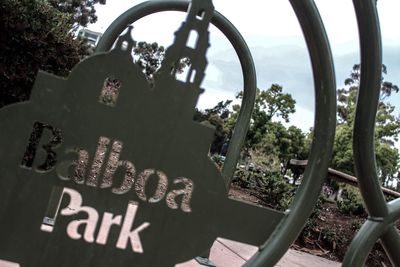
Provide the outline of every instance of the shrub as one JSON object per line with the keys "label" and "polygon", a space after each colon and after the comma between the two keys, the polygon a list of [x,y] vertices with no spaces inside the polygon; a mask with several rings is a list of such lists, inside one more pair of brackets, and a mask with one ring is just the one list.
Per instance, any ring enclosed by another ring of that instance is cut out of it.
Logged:
{"label": "shrub", "polygon": [[211,158],[215,164],[216,164],[219,169],[222,169],[224,163],[225,157],[222,156],[218,154],[213,154],[211,157]]}
{"label": "shrub", "polygon": [[87,47],[80,42],[74,39],[70,30],[72,26],[68,21],[70,16],[55,9],[46,0],[1,0],[0,6],[0,107],[14,102],[23,101],[28,99],[38,70],[40,69],[61,76],[66,76],[75,64],[79,62],[83,55],[86,55]]}
{"label": "shrub", "polygon": [[317,226],[317,221],[319,216],[321,212],[322,206],[324,202],[323,198],[324,197],[320,196],[317,201],[315,206],[310,216],[307,220],[305,225],[300,235],[300,236],[302,239],[309,238],[314,235],[313,234]]}
{"label": "shrub", "polygon": [[289,206],[292,201],[295,191],[296,187],[288,183],[282,176],[280,172],[272,171],[267,171],[257,165],[252,164],[246,168],[242,168],[238,169],[235,173],[235,181],[241,186],[245,188],[253,189],[257,191],[263,195],[265,203],[272,208],[280,210],[286,210]]}
{"label": "shrub", "polygon": [[337,205],[339,209],[340,212],[344,214],[355,215],[361,215],[365,214],[365,210],[363,206],[363,202],[360,193],[354,189],[349,187],[350,186],[345,186],[342,193],[342,199],[341,201],[337,201]]}
{"label": "shrub", "polygon": [[335,230],[330,228],[323,228],[321,231],[321,239],[331,246],[331,250],[334,251],[336,250],[336,247],[337,245],[339,241],[340,243],[340,239]]}
{"label": "shrub", "polygon": [[362,225],[362,221],[359,219],[354,219],[351,223],[351,229],[355,231],[356,232],[360,229]]}

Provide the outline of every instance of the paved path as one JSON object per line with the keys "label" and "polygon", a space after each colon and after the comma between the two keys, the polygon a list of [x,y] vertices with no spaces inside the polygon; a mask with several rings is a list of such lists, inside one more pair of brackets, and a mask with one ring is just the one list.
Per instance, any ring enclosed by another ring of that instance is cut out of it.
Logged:
{"label": "paved path", "polygon": [[[232,241],[226,239],[218,238],[214,243],[211,250],[210,259],[219,267],[241,267],[250,257],[256,253],[257,247]],[[306,253],[293,250],[289,250],[275,267],[341,267],[340,263],[332,261]],[[202,267],[194,259],[188,262],[176,265],[176,267]]]}

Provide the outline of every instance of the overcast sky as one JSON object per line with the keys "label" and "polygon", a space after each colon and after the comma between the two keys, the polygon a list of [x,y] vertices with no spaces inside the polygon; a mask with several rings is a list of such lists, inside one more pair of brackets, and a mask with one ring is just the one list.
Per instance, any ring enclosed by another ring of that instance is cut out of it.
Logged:
{"label": "overcast sky", "polygon": [[[301,30],[289,1],[279,0],[249,0],[243,1],[221,0],[213,0],[215,8],[232,22],[242,34],[251,50],[257,71],[258,87],[262,89],[268,89],[272,83],[277,83],[283,86],[284,90],[293,96],[297,102],[296,108],[297,112],[292,117],[292,123],[306,131],[313,125],[314,103],[313,82],[310,62],[305,42]],[[335,69],[338,88],[342,87],[344,79],[348,77],[353,65],[359,62],[359,53],[358,34],[352,0],[315,0],[326,28],[334,57]],[[214,105],[219,101],[234,98],[235,94],[243,88],[243,83],[240,65],[234,50],[226,39],[212,25],[210,40],[211,45],[207,55],[209,62],[203,86],[206,91],[200,99],[198,106],[203,109]],[[383,59],[388,68],[388,74],[386,79],[400,86],[400,33],[397,18],[400,8],[400,0],[378,0],[378,6],[383,42]],[[134,39],[140,41],[157,42],[165,46],[170,45],[173,40],[173,34],[185,17],[184,12],[163,12],[146,17],[134,24]],[[107,0],[106,6],[97,6],[97,12],[99,19],[97,23],[88,27],[93,30],[104,32],[110,23],[122,13],[137,4],[143,2],[138,0]],[[400,96],[395,95],[391,100],[400,108]]]}

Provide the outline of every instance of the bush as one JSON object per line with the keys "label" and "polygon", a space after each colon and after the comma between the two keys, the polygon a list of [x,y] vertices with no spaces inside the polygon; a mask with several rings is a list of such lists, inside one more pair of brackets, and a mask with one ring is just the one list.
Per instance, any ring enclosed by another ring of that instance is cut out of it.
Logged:
{"label": "bush", "polygon": [[269,172],[271,173],[266,173],[262,180],[262,191],[266,196],[266,202],[270,204],[274,208],[280,210],[284,210],[288,209],[292,201],[296,191],[296,187],[290,184],[284,179],[280,173],[276,172]]}
{"label": "bush", "polygon": [[328,244],[329,244],[331,251],[335,251],[337,246],[339,242],[344,242],[343,237],[339,237],[337,233],[334,229],[328,228],[323,228],[321,231],[321,240],[322,240]]}
{"label": "bush", "polygon": [[87,46],[80,42],[74,39],[70,30],[72,25],[68,22],[71,16],[60,12],[54,8],[44,0],[1,0],[0,6],[0,107],[14,102],[23,101],[28,99],[37,73],[39,69],[61,76],[66,76],[75,64],[78,63],[82,56],[87,54]]}
{"label": "bush", "polygon": [[351,229],[355,231],[356,232],[360,229],[362,225],[362,221],[359,219],[354,219],[351,223]]}
{"label": "bush", "polygon": [[366,214],[365,210],[363,206],[363,202],[360,193],[356,191],[348,186],[346,186],[343,190],[342,195],[342,199],[341,201],[337,201],[337,205],[339,209],[340,212],[344,214],[355,215],[362,215]]}
{"label": "bush", "polygon": [[324,202],[324,200],[322,196],[320,196],[317,201],[315,206],[310,216],[307,220],[305,225],[300,235],[300,236],[303,240],[307,238],[310,238],[313,234],[314,233],[317,226],[317,222],[318,218],[321,213],[322,206]]}
{"label": "bush", "polygon": [[221,170],[223,166],[225,159],[225,157],[218,154],[214,154],[210,157],[217,166],[219,170],[220,169]]}
{"label": "bush", "polygon": [[265,203],[272,208],[280,210],[286,210],[289,206],[293,198],[295,193],[296,187],[288,183],[282,176],[280,172],[268,171],[263,170],[260,166],[256,166],[252,163],[247,169],[243,168],[238,169],[235,173],[235,181],[242,187],[256,190],[263,195]]}

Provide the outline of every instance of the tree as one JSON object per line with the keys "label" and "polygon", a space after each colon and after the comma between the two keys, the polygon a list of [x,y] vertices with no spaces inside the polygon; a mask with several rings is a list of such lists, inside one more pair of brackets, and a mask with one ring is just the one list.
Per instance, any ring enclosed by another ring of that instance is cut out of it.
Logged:
{"label": "tree", "polygon": [[[350,74],[350,77],[344,81],[346,87],[341,89],[337,89],[338,109],[338,124],[347,123],[352,123],[354,119],[355,111],[356,100],[360,83],[361,68],[361,64],[355,64]],[[379,110],[378,115],[380,115],[379,112],[383,112],[393,117],[388,118],[387,116],[378,116],[377,121],[377,123],[384,124],[386,118],[392,121],[392,122],[396,120],[392,114],[394,109],[395,108],[385,101],[393,93],[397,93],[399,90],[398,86],[390,82],[384,80],[384,75],[387,74],[387,68],[383,63],[382,68],[382,72],[383,76],[381,85],[379,101]]]}
{"label": "tree", "polygon": [[70,32],[69,15],[63,14],[53,7],[46,1],[39,0],[2,0],[0,6],[0,107],[14,102],[28,100],[36,75],[39,69],[61,76],[66,76],[72,68],[87,53],[87,46],[82,43],[74,39]]}
{"label": "tree", "polygon": [[[152,87],[154,84],[154,75],[160,68],[165,57],[166,50],[164,46],[160,46],[157,42],[149,43],[151,42],[140,41],[142,42],[137,42],[133,50],[134,63],[138,64],[138,66],[142,68],[145,75]],[[186,68],[190,66],[191,63],[189,58],[182,58],[179,63],[178,68],[174,73],[179,74],[183,73]]]}
{"label": "tree", "polygon": [[308,153],[308,149],[306,140],[306,136],[300,129],[293,125],[287,128],[280,122],[271,121],[267,123],[267,131],[260,143],[255,146],[255,148],[261,151],[266,155],[275,155],[279,162],[281,174],[285,175],[287,171],[288,164],[291,159],[307,159]]}
{"label": "tree", "polygon": [[210,151],[212,154],[221,152],[221,148],[225,142],[229,142],[228,137],[228,132],[224,126],[228,117],[229,117],[230,112],[228,108],[232,101],[233,100],[225,100],[227,101],[222,101],[212,108],[206,109],[203,111],[196,109],[194,120],[202,123],[203,124],[215,127],[214,138],[212,145],[211,143]]}
{"label": "tree", "polygon": [[[375,148],[378,171],[382,184],[387,185],[391,180],[395,179],[395,175],[397,171],[399,159],[399,153],[393,143],[398,140],[398,136],[400,129],[400,119],[394,115],[394,106],[387,101],[391,95],[399,91],[398,86],[390,82],[384,80],[384,75],[388,73],[385,65],[382,65],[382,72],[383,76],[382,80],[375,127]],[[361,69],[360,65],[356,63],[353,67],[350,77],[345,80],[345,88],[338,89],[338,126],[337,126],[333,157],[333,167],[341,171],[354,175],[354,167],[352,145],[352,136],[358,90],[359,90]]]}
{"label": "tree", "polygon": [[[279,165],[279,171],[281,175],[286,175],[288,162],[293,158],[300,159],[306,159],[308,154],[308,148],[305,134],[298,128],[294,126],[286,127],[279,121],[273,119],[280,118],[289,123],[290,114],[295,113],[295,101],[290,94],[284,93],[282,86],[273,83],[270,88],[266,90],[257,90],[255,104],[250,126],[245,143],[246,148],[251,156],[251,163],[263,168],[276,169]],[[240,105],[235,105],[226,125],[229,133],[231,133],[238,116],[240,109]],[[256,157],[266,159],[257,163],[253,155],[259,155]],[[237,98],[243,98],[242,92],[238,94]],[[297,176],[292,180],[295,182]]]}
{"label": "tree", "polygon": [[383,186],[389,186],[389,182],[393,181],[398,171],[399,154],[398,150],[391,145],[386,143],[378,143],[376,146],[376,156],[377,164],[379,168],[379,174]]}
{"label": "tree", "polygon": [[333,153],[333,158],[332,160],[333,168],[354,176],[354,165],[353,156],[352,143],[353,125],[349,124],[338,124],[336,128],[336,134],[334,142]]}
{"label": "tree", "polygon": [[[281,118],[286,122],[289,122],[289,116],[295,112],[295,101],[290,94],[283,93],[283,87],[277,84],[272,84],[270,88],[266,90],[257,89],[255,104],[252,116],[251,124],[247,135],[246,146],[249,148],[258,144],[259,144],[268,131],[269,123],[274,117]],[[230,131],[233,130],[234,121],[236,121],[240,107],[238,104],[233,109],[235,114],[232,116],[231,121],[228,125],[231,127]],[[242,99],[244,92],[240,92],[236,98]]]}
{"label": "tree", "polygon": [[[295,101],[290,94],[284,93],[281,85],[273,84],[270,88],[264,91],[258,90],[252,119],[252,123],[247,138],[247,148],[259,150],[262,153],[273,153],[271,158],[278,159],[281,171],[286,172],[286,164],[292,157],[299,158],[306,158],[305,137],[301,130],[293,126],[288,129],[281,123],[272,121],[273,118],[282,118],[285,122],[289,122],[289,115],[295,112]],[[220,101],[215,107],[203,111],[196,109],[194,120],[206,125],[215,127],[214,140],[210,148],[210,153],[219,153],[224,143],[229,142],[229,137],[232,133],[240,110],[240,105],[234,105],[232,112],[228,109],[232,100]],[[164,47],[160,46],[156,43],[138,42],[133,50],[134,62],[140,66],[151,84],[154,82],[154,75],[161,66],[165,53]],[[182,72],[191,62],[187,59],[182,60],[177,73]],[[237,98],[242,98],[242,92],[238,94]]]}
{"label": "tree", "polygon": [[66,13],[70,15],[68,21],[69,24],[73,26],[73,29],[76,30],[80,25],[85,27],[90,23],[95,23],[97,20],[96,11],[94,5],[98,3],[105,4],[107,0],[47,0],[51,5],[62,13]]}
{"label": "tree", "polygon": [[161,64],[165,56],[165,49],[163,46],[159,46],[156,42],[151,43],[143,42],[138,42],[133,49],[134,59],[135,63],[139,65],[143,69],[143,73],[145,74],[149,81],[153,81],[153,75],[161,66]]}
{"label": "tree", "polygon": [[295,113],[295,105],[296,101],[292,98],[291,94],[283,93],[283,87],[277,84],[272,84],[270,88],[265,91],[261,91],[259,95],[258,99],[256,99],[256,106],[257,110],[266,109],[266,114],[269,121],[275,116],[280,117],[286,121],[284,122],[289,122],[289,115]]}

